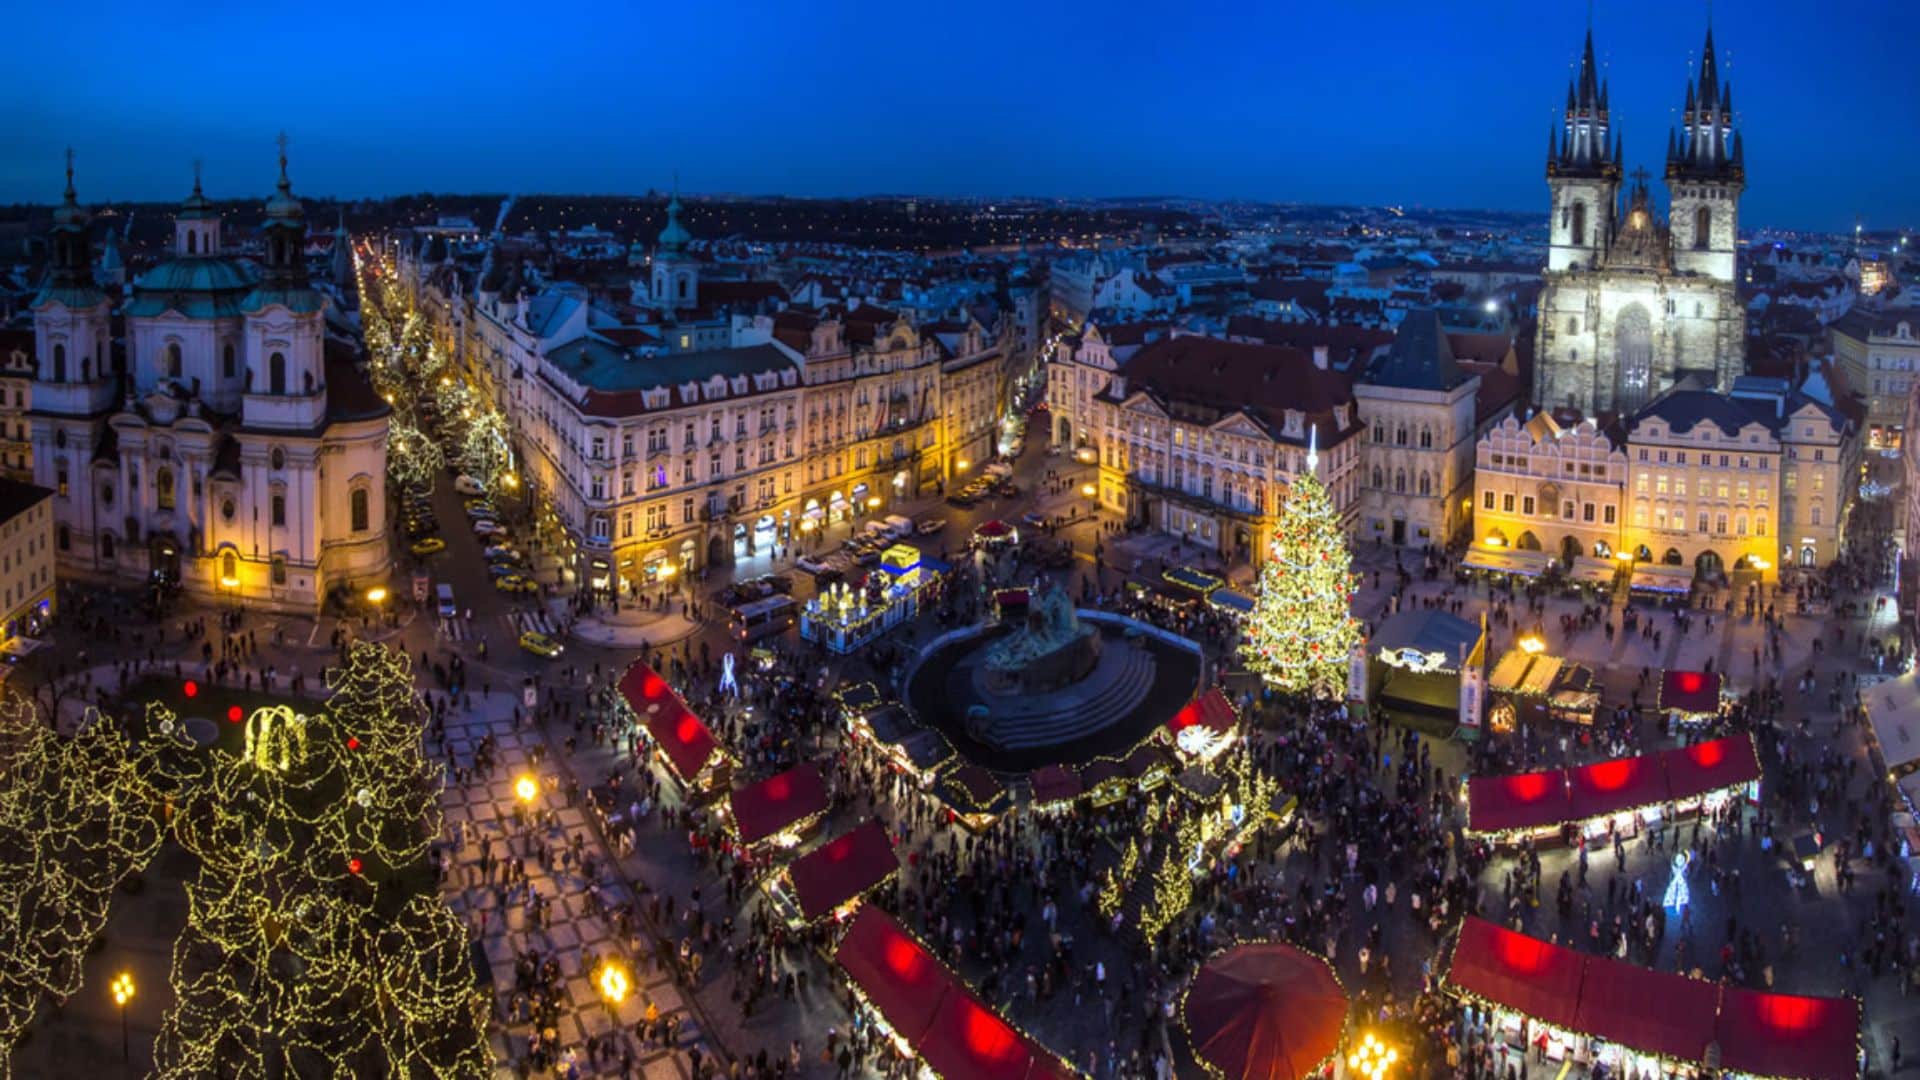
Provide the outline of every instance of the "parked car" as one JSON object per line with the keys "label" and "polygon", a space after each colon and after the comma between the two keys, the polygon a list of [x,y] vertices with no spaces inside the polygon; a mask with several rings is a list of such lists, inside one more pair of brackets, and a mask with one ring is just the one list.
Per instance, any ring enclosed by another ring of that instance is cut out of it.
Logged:
{"label": "parked car", "polygon": [[489,503],[483,500],[475,500],[467,504],[466,513],[471,518],[494,518],[498,516],[497,510]]}
{"label": "parked car", "polygon": [[803,556],[797,560],[795,565],[799,569],[817,577],[829,569],[829,565],[825,561],[809,556]]}
{"label": "parked car", "polygon": [[1037,528],[1045,525],[1047,520],[1046,516],[1036,511],[1029,511],[1020,518],[1021,522]]}
{"label": "parked car", "polygon": [[533,593],[538,591],[538,584],[530,579],[518,574],[509,574],[495,579],[494,584],[497,589],[503,592],[514,593]]}
{"label": "parked car", "polygon": [[917,535],[926,536],[935,534],[944,530],[947,524],[946,520],[937,518],[923,521],[916,526]]}
{"label": "parked car", "polygon": [[488,545],[482,554],[489,560],[503,559],[518,560],[520,556],[516,550],[503,544]]}
{"label": "parked car", "polygon": [[501,578],[509,576],[522,575],[524,571],[518,563],[494,563],[489,566],[489,575],[495,578]]}
{"label": "parked car", "polygon": [[536,655],[548,658],[558,657],[563,651],[562,644],[547,635],[534,631],[528,631],[519,635],[518,644],[525,650]]}
{"label": "parked car", "polygon": [[505,527],[493,521],[483,519],[473,523],[473,530],[477,537],[503,537],[507,535],[508,531]]}
{"label": "parked car", "polygon": [[466,475],[459,475],[454,482],[454,487],[457,492],[466,495],[485,495],[485,489],[478,480]]}

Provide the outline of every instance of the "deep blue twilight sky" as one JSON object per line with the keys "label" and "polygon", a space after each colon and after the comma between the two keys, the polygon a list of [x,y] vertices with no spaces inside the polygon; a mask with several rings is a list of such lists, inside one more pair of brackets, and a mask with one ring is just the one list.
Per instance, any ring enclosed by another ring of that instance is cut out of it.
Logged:
{"label": "deep blue twilight sky", "polygon": [[[273,133],[290,132],[296,191],[352,195],[437,191],[639,192],[680,179],[693,192],[1111,195],[1165,193],[1294,201],[1543,208],[1545,130],[1562,102],[1588,11],[1582,0],[1051,3],[1045,0],[633,3],[336,3],[302,7],[221,0],[181,5],[106,0],[77,19],[66,5],[35,3],[15,7],[0,100],[0,201],[57,199],[62,147],[73,144],[87,201],[183,197],[194,157],[205,158],[210,196],[264,196],[273,181]],[[1744,224],[1831,229],[1920,225],[1920,65],[1913,62],[1920,7],[1894,0],[1721,0],[1715,34],[1746,136],[1749,179]],[[1595,35],[1630,162],[1657,171],[1707,17],[1707,0],[1595,0]]]}

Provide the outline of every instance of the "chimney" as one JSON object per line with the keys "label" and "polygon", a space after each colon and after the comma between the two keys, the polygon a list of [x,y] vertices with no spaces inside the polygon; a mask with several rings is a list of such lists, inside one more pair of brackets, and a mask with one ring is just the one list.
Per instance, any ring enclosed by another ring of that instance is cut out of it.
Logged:
{"label": "chimney", "polygon": [[1325,345],[1316,345],[1313,350],[1313,360],[1315,367],[1323,371],[1329,369],[1329,347]]}

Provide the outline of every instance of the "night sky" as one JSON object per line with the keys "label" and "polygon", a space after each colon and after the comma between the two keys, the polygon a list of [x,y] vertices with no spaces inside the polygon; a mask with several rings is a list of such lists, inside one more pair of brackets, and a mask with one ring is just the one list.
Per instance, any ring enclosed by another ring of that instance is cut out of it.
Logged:
{"label": "night sky", "polygon": [[[297,192],[375,196],[416,191],[638,192],[680,181],[688,192],[1108,195],[1171,194],[1287,201],[1542,209],[1544,151],[1588,17],[1581,0],[1385,3],[904,3],[407,4],[94,4],[82,19],[57,3],[16,6],[0,104],[0,202],[57,199],[63,146],[74,145],[86,201],[184,197],[198,156],[212,197],[265,196],[273,182],[274,133],[288,130]],[[1920,64],[1913,60],[1920,8],[1891,0],[1721,0],[1715,32],[1745,134],[1749,179],[1743,224],[1828,229],[1920,225]],[[1657,172],[1708,17],[1706,1],[1598,2],[1593,23],[1628,161]]]}

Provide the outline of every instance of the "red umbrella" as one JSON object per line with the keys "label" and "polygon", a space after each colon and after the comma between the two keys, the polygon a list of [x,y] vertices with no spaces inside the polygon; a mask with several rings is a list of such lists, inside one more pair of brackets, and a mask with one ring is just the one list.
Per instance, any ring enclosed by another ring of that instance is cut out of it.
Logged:
{"label": "red umbrella", "polygon": [[1234,1080],[1299,1080],[1322,1066],[1339,1048],[1350,1003],[1326,960],[1288,945],[1268,943],[1236,946],[1218,953],[1204,964],[1191,982],[1183,1008],[1183,1021],[1195,1054],[1205,1064]]}

